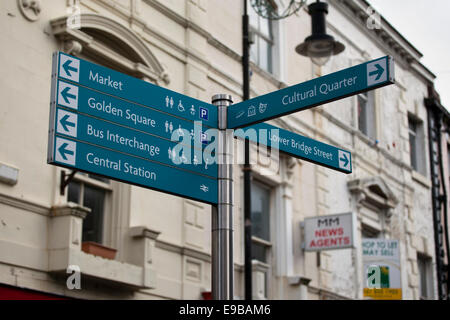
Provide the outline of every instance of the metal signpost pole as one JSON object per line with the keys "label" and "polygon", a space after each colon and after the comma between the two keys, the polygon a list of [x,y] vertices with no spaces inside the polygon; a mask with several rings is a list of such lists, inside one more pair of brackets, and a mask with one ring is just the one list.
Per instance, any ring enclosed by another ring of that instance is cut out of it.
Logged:
{"label": "metal signpost pole", "polygon": [[[250,141],[245,140],[245,148],[244,177],[244,240],[244,267],[245,289],[245,300],[252,300],[252,278],[251,245],[251,179],[250,152]],[[242,63],[243,71],[243,101],[250,99],[249,58],[250,41],[249,38],[249,17],[247,11],[247,0],[243,0],[244,4],[243,27],[243,59]]]}
{"label": "metal signpost pole", "polygon": [[212,104],[218,107],[218,144],[216,158],[218,162],[218,202],[217,206],[213,206],[212,215],[212,298],[216,300],[233,300],[233,276],[234,272],[233,251],[233,227],[232,216],[233,212],[232,193],[233,180],[232,178],[233,148],[233,136],[227,136],[227,108],[232,102],[232,96],[223,94],[217,94],[212,97]]}

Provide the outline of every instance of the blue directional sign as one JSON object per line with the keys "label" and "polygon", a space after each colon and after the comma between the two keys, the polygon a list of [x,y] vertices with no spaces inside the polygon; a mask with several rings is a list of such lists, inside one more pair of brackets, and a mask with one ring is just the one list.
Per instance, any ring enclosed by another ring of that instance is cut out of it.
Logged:
{"label": "blue directional sign", "polygon": [[271,147],[274,147],[285,153],[297,158],[327,167],[345,173],[352,173],[351,153],[347,151],[309,138],[265,123],[260,123],[244,128],[235,130],[235,137],[244,139]]}
{"label": "blue directional sign", "polygon": [[[203,125],[215,128],[217,128],[217,108],[210,104],[204,102],[152,84],[148,82],[132,77],[116,71],[66,54],[58,51],[55,58],[59,61],[57,68],[57,76],[65,80],[117,97],[152,108],[192,121],[202,121]],[[68,104],[75,103],[74,93],[69,89],[64,88],[63,98]]]}
{"label": "blue directional sign", "polygon": [[72,168],[105,176],[117,180],[185,197],[204,202],[213,204],[217,203],[218,192],[217,189],[217,180],[203,175],[196,175],[184,170],[177,170],[168,166],[154,162],[149,161],[123,153],[78,141],[72,139],[67,137],[61,137],[55,134],[53,143],[54,147],[50,162],[65,167]]}
{"label": "blue directional sign", "polygon": [[[203,121],[189,121],[145,106],[130,102],[111,96],[103,94],[91,89],[68,83],[58,79],[57,86],[56,105],[72,109],[77,112],[100,118],[114,123],[138,130],[167,139],[171,139],[172,135],[178,131],[187,130],[195,146],[196,141],[199,146],[205,146],[205,142],[209,142],[213,137],[208,136],[208,127],[203,127]],[[199,136],[195,135],[199,130]]]}
{"label": "blue directional sign", "polygon": [[53,65],[49,140],[48,162],[59,166],[68,167],[105,176],[110,178],[212,204],[217,204],[217,165],[212,155],[204,154],[205,146],[214,141],[209,129],[217,127],[217,112],[216,107],[120,73],[59,52],[54,54]]}
{"label": "blue directional sign", "polygon": [[213,163],[209,164],[204,162],[201,144],[199,149],[192,148],[190,143],[183,146],[182,139],[180,143],[170,140],[164,139],[98,119],[81,114],[73,113],[58,107],[56,110],[56,134],[66,135],[85,142],[99,146],[101,146],[161,163],[212,177],[217,179],[217,163]]}
{"label": "blue directional sign", "polygon": [[228,128],[235,128],[244,127],[256,123],[264,122],[264,121],[323,104],[394,83],[394,64],[393,60],[389,55],[381,58],[352,67],[327,75],[289,87],[239,103],[233,105],[229,107],[227,116]]}

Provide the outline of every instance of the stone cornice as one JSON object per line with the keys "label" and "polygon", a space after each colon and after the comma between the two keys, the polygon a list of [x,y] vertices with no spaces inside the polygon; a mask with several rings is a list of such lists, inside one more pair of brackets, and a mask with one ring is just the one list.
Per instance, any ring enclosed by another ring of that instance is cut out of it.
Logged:
{"label": "stone cornice", "polygon": [[176,253],[184,255],[201,260],[205,261],[206,262],[211,262],[211,255],[208,253],[203,252],[190,248],[188,248],[184,246],[171,243],[157,239],[156,240],[156,248],[158,248]]}
{"label": "stone cornice", "polygon": [[84,219],[91,211],[91,209],[72,202],[68,202],[68,203],[60,205],[53,206],[51,209],[51,217],[70,216],[68,215],[78,217]]}
{"label": "stone cornice", "polygon": [[380,15],[381,24],[379,28],[369,29],[366,24],[369,17],[367,10],[371,5],[365,0],[338,0],[329,2],[332,5],[348,18],[348,20],[356,24],[362,32],[363,32],[382,47],[384,47],[389,54],[393,55],[397,62],[401,62],[405,65],[410,67],[427,82],[432,82],[436,76],[422,64],[419,61],[423,54],[419,51],[392,26],[384,17]]}
{"label": "stone cornice", "polygon": [[161,232],[159,231],[152,230],[143,226],[138,226],[134,227],[131,227],[129,231],[131,237],[138,238],[148,238],[154,240],[158,237]]}
{"label": "stone cornice", "polygon": [[29,200],[21,198],[17,198],[13,196],[0,193],[0,203],[24,210],[24,211],[28,211],[47,216],[51,215],[50,214],[50,206],[46,206],[42,204]]}

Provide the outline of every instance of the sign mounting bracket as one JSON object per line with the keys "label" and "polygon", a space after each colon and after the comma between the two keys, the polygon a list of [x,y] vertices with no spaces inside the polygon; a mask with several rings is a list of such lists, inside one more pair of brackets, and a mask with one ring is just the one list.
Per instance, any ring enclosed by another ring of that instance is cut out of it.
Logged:
{"label": "sign mounting bracket", "polygon": [[69,174],[66,174],[65,170],[63,170],[61,171],[60,182],[60,195],[63,196],[65,195],[65,189],[72,180],[73,180],[74,176],[78,171],[79,170],[71,170],[73,171]]}

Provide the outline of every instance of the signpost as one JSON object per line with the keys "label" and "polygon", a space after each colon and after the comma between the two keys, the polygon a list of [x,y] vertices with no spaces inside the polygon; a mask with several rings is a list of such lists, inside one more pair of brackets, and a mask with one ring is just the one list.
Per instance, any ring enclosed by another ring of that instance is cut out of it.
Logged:
{"label": "signpost", "polygon": [[236,128],[248,126],[252,124],[262,122],[285,115],[327,103],[363,92],[385,86],[394,83],[394,63],[392,57],[386,56],[385,57],[368,62],[333,73],[283,89],[264,95],[239,103],[233,105],[229,108],[228,117],[228,128]]}
{"label": "signpost", "polygon": [[[53,71],[49,138],[48,163],[102,175],[117,180],[177,195],[212,204],[218,204],[218,165],[211,157],[206,157],[203,151],[209,140],[202,128],[203,123],[215,126],[217,121],[217,108],[213,106],[159,87],[146,82],[62,53],[55,53],[53,60]],[[177,141],[171,140],[175,136]]]}
{"label": "signpost", "polygon": [[363,297],[379,300],[402,300],[400,264],[400,249],[398,240],[382,239],[362,239],[363,274],[364,282]]}
{"label": "signpost", "polygon": [[[234,132],[235,137],[245,139],[274,148],[295,157],[346,173],[352,173],[352,160],[350,152],[261,122],[359,93],[394,83],[394,63],[388,56],[233,105],[231,95],[213,95],[212,105],[72,56],[59,52],[53,55],[53,64],[48,153],[48,163],[101,175],[124,182],[212,204],[212,291],[214,299],[233,299],[233,257],[232,214],[233,210],[232,147],[232,136],[227,135],[227,129],[250,127]],[[354,214],[345,214],[305,219],[307,250],[319,250],[352,247],[354,237]],[[208,129],[218,129],[214,141]],[[249,134],[248,129],[256,130],[256,134]],[[326,240],[314,238],[327,236]]]}
{"label": "signpost", "polygon": [[352,172],[351,152],[347,151],[309,138],[265,123],[261,123],[240,129],[236,129],[234,135],[239,138],[247,139],[253,142],[265,145],[269,147],[276,146],[282,152],[297,158],[327,167],[347,174]]}

